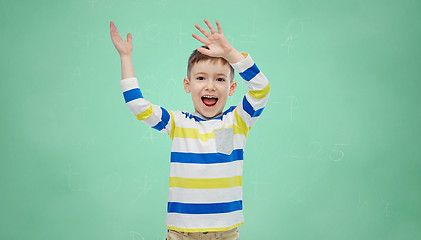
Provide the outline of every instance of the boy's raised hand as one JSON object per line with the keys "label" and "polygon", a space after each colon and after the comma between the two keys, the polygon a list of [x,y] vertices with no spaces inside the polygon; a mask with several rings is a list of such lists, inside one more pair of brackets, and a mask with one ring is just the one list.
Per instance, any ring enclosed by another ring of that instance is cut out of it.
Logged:
{"label": "boy's raised hand", "polygon": [[129,32],[127,35],[127,41],[124,41],[118,32],[116,27],[112,21],[110,23],[110,31],[111,39],[115,47],[120,55],[131,55],[133,48],[132,40],[132,36]]}
{"label": "boy's raised hand", "polygon": [[216,23],[218,30],[217,32],[212,25],[211,25],[207,19],[204,20],[210,31],[210,33],[206,30],[197,24],[195,26],[201,33],[205,35],[206,39],[195,34],[192,34],[193,37],[205,45],[210,49],[206,49],[202,47],[198,48],[198,51],[206,55],[214,57],[223,57],[228,61],[233,63],[236,62],[241,61],[244,57],[230,45],[228,41],[223,34],[221,26],[217,20]]}

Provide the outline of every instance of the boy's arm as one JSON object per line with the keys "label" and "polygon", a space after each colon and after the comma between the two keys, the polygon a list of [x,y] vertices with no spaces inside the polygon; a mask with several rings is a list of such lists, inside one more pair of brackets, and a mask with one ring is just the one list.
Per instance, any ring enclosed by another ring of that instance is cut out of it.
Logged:
{"label": "boy's arm", "polygon": [[120,55],[122,75],[122,80],[120,80],[120,86],[121,86],[126,104],[131,112],[138,118],[136,119],[143,121],[150,126],[159,131],[166,132],[172,138],[172,132],[174,120],[172,112],[151,103],[144,99],[140,90],[138,81],[135,75],[132,57],[132,51],[133,47],[132,42],[132,37],[130,33],[127,36],[127,41],[123,40],[118,32],[116,27],[112,21],[110,24],[110,33],[112,41],[115,47]]}
{"label": "boy's arm", "polygon": [[128,79],[126,78],[136,77],[135,75],[133,63],[132,56],[131,54],[129,55],[120,55],[121,65],[122,79]]}
{"label": "boy's arm", "polygon": [[269,81],[256,65],[250,55],[246,53],[242,53],[246,58],[240,62],[231,65],[239,74],[243,79],[249,90],[243,98],[242,102],[239,103],[235,109],[235,115],[241,117],[242,123],[238,117],[237,119],[237,123],[239,126],[243,126],[242,129],[247,136],[247,133],[254,124],[261,114],[267,103],[269,97],[270,87]]}
{"label": "boy's arm", "polygon": [[210,33],[198,25],[196,27],[206,38],[201,37],[195,34],[191,35],[210,49],[206,49],[201,47],[197,50],[204,54],[215,57],[224,57],[240,75],[243,78],[249,89],[248,93],[244,96],[243,101],[234,109],[235,113],[237,125],[241,128],[245,135],[253,125],[263,110],[269,97],[270,85],[266,77],[260,71],[250,56],[246,53],[240,53],[233,47],[229,43],[223,34],[222,29],[218,21],[216,23],[218,31],[215,30],[208,20],[205,19],[205,24],[209,27]]}
{"label": "boy's arm", "polygon": [[132,55],[133,46],[132,41],[132,36],[129,32],[127,35],[127,41],[124,41],[121,37],[116,27],[112,21],[110,23],[110,35],[113,43],[120,56],[121,61],[122,79],[130,78],[135,76],[134,68],[133,64]]}

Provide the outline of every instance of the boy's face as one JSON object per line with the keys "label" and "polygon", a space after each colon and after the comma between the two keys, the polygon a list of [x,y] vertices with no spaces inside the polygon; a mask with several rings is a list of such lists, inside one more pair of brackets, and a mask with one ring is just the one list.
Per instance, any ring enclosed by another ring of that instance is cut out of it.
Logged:
{"label": "boy's face", "polygon": [[201,61],[193,65],[191,69],[189,78],[184,78],[184,88],[187,93],[191,93],[195,111],[206,117],[211,118],[221,113],[222,112],[228,98],[234,94],[237,84],[230,79],[230,66],[219,61],[213,62],[209,60]]}

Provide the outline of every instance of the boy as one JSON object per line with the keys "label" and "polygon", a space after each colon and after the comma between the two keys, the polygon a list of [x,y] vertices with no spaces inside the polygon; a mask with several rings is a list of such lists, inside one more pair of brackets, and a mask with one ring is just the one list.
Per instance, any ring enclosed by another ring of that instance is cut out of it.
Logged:
{"label": "boy", "polygon": [[[207,20],[204,20],[211,33],[196,24],[195,26],[206,38],[193,34],[194,38],[206,45],[195,50],[189,58],[187,76],[184,80],[184,90],[191,94],[195,112],[191,113],[178,111],[171,111],[150,103],[143,98],[134,71],[132,56],[132,37],[129,32],[126,42],[121,38],[113,22],[110,23],[110,32],[113,43],[120,55],[122,67],[122,79],[120,83],[127,106],[137,118],[157,130],[168,134],[172,140],[169,192],[166,225],[168,229],[167,239],[238,239],[239,235],[237,227],[243,224],[242,192],[243,153],[247,135],[264,108],[268,99],[270,87],[267,79],[258,69],[248,54],[239,52],[231,46],[223,34],[222,29],[217,20],[217,32]],[[223,112],[228,97],[234,94],[237,84],[233,81],[234,69],[238,71],[249,87],[249,91],[240,103]]]}

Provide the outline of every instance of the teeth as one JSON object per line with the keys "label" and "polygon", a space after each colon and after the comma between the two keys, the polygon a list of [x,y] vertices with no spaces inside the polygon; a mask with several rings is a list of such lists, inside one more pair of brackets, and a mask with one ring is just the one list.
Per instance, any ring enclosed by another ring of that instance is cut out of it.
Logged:
{"label": "teeth", "polygon": [[206,98],[217,98],[217,97],[206,95],[202,97]]}

